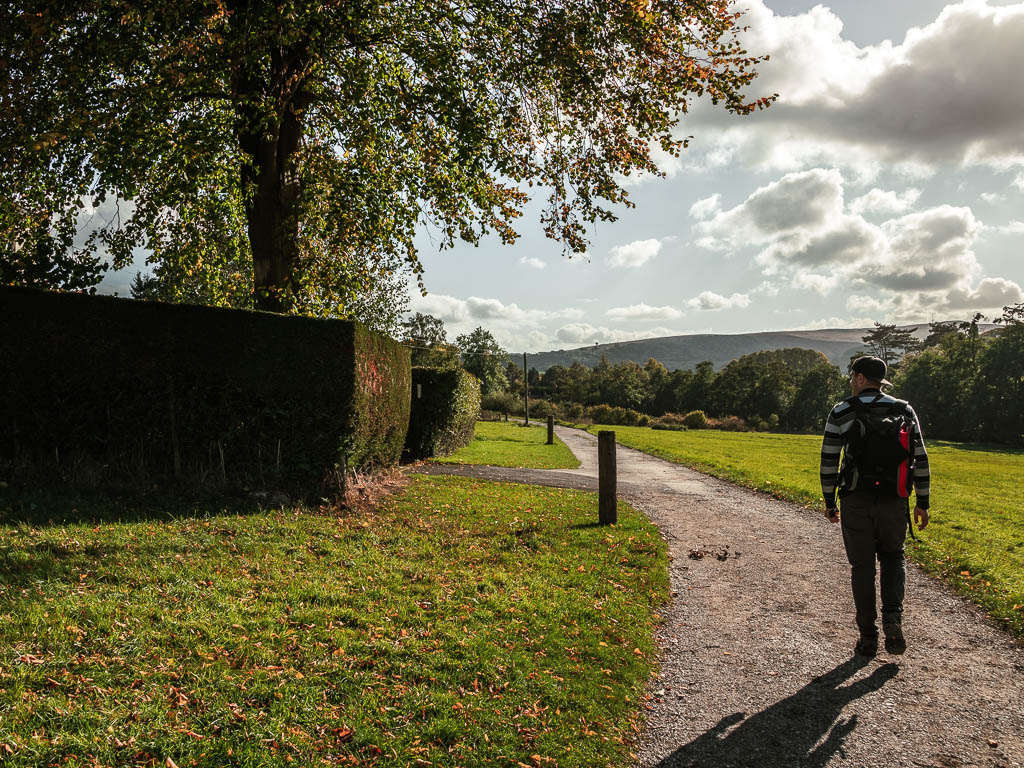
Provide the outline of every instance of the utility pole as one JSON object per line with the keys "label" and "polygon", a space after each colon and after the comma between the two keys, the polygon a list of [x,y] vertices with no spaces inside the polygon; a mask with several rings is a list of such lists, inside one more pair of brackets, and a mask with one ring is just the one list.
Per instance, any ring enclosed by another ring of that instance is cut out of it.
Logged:
{"label": "utility pole", "polygon": [[525,425],[529,427],[529,388],[527,366],[527,353],[523,352],[524,392],[524,403]]}

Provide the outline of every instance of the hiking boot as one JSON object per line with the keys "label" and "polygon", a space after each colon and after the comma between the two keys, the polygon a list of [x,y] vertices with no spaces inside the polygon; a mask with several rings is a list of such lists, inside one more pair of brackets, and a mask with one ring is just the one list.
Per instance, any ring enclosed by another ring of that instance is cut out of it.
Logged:
{"label": "hiking boot", "polygon": [[867,636],[861,636],[855,646],[854,651],[855,654],[866,658],[872,658],[877,654],[878,642],[877,637]]}
{"label": "hiking boot", "polygon": [[883,630],[885,638],[885,648],[888,653],[896,655],[904,654],[906,647],[906,642],[900,624],[892,623],[883,625]]}

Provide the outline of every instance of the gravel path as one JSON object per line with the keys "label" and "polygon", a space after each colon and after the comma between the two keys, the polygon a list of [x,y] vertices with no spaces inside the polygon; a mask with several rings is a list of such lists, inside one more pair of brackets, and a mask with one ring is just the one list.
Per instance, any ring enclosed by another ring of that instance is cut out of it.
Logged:
{"label": "gravel path", "polygon": [[[617,456],[620,495],[655,521],[669,545],[672,598],[658,634],[662,654],[660,675],[650,685],[647,724],[637,748],[640,768],[838,766],[948,768],[971,766],[1024,766],[1024,649],[941,583],[909,566],[904,627],[909,646],[907,654],[859,661],[851,652],[856,636],[846,562],[839,530],[816,512],[720,481],[680,466],[619,446]],[[584,463],[573,471],[524,470],[454,465],[423,465],[418,471],[596,490],[596,437],[559,426],[558,435]]]}

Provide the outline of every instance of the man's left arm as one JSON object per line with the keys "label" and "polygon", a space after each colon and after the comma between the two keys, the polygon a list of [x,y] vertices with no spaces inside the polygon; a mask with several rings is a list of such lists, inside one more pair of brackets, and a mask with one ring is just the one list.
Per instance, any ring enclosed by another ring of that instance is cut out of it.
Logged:
{"label": "man's left arm", "polygon": [[930,497],[930,469],[929,460],[919,420],[914,412],[914,429],[913,438],[915,467],[914,472],[915,504],[914,519],[920,529],[924,529],[929,521]]}

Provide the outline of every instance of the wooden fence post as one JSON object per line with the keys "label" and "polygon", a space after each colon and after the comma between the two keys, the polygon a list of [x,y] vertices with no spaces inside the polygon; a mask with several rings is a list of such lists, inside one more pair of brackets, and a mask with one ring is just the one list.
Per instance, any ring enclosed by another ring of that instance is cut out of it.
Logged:
{"label": "wooden fence post", "polygon": [[617,523],[616,474],[615,431],[603,430],[598,432],[599,474],[599,523],[604,525]]}
{"label": "wooden fence post", "polygon": [[553,445],[554,441],[554,422],[553,415],[548,415],[547,420],[547,445]]}

